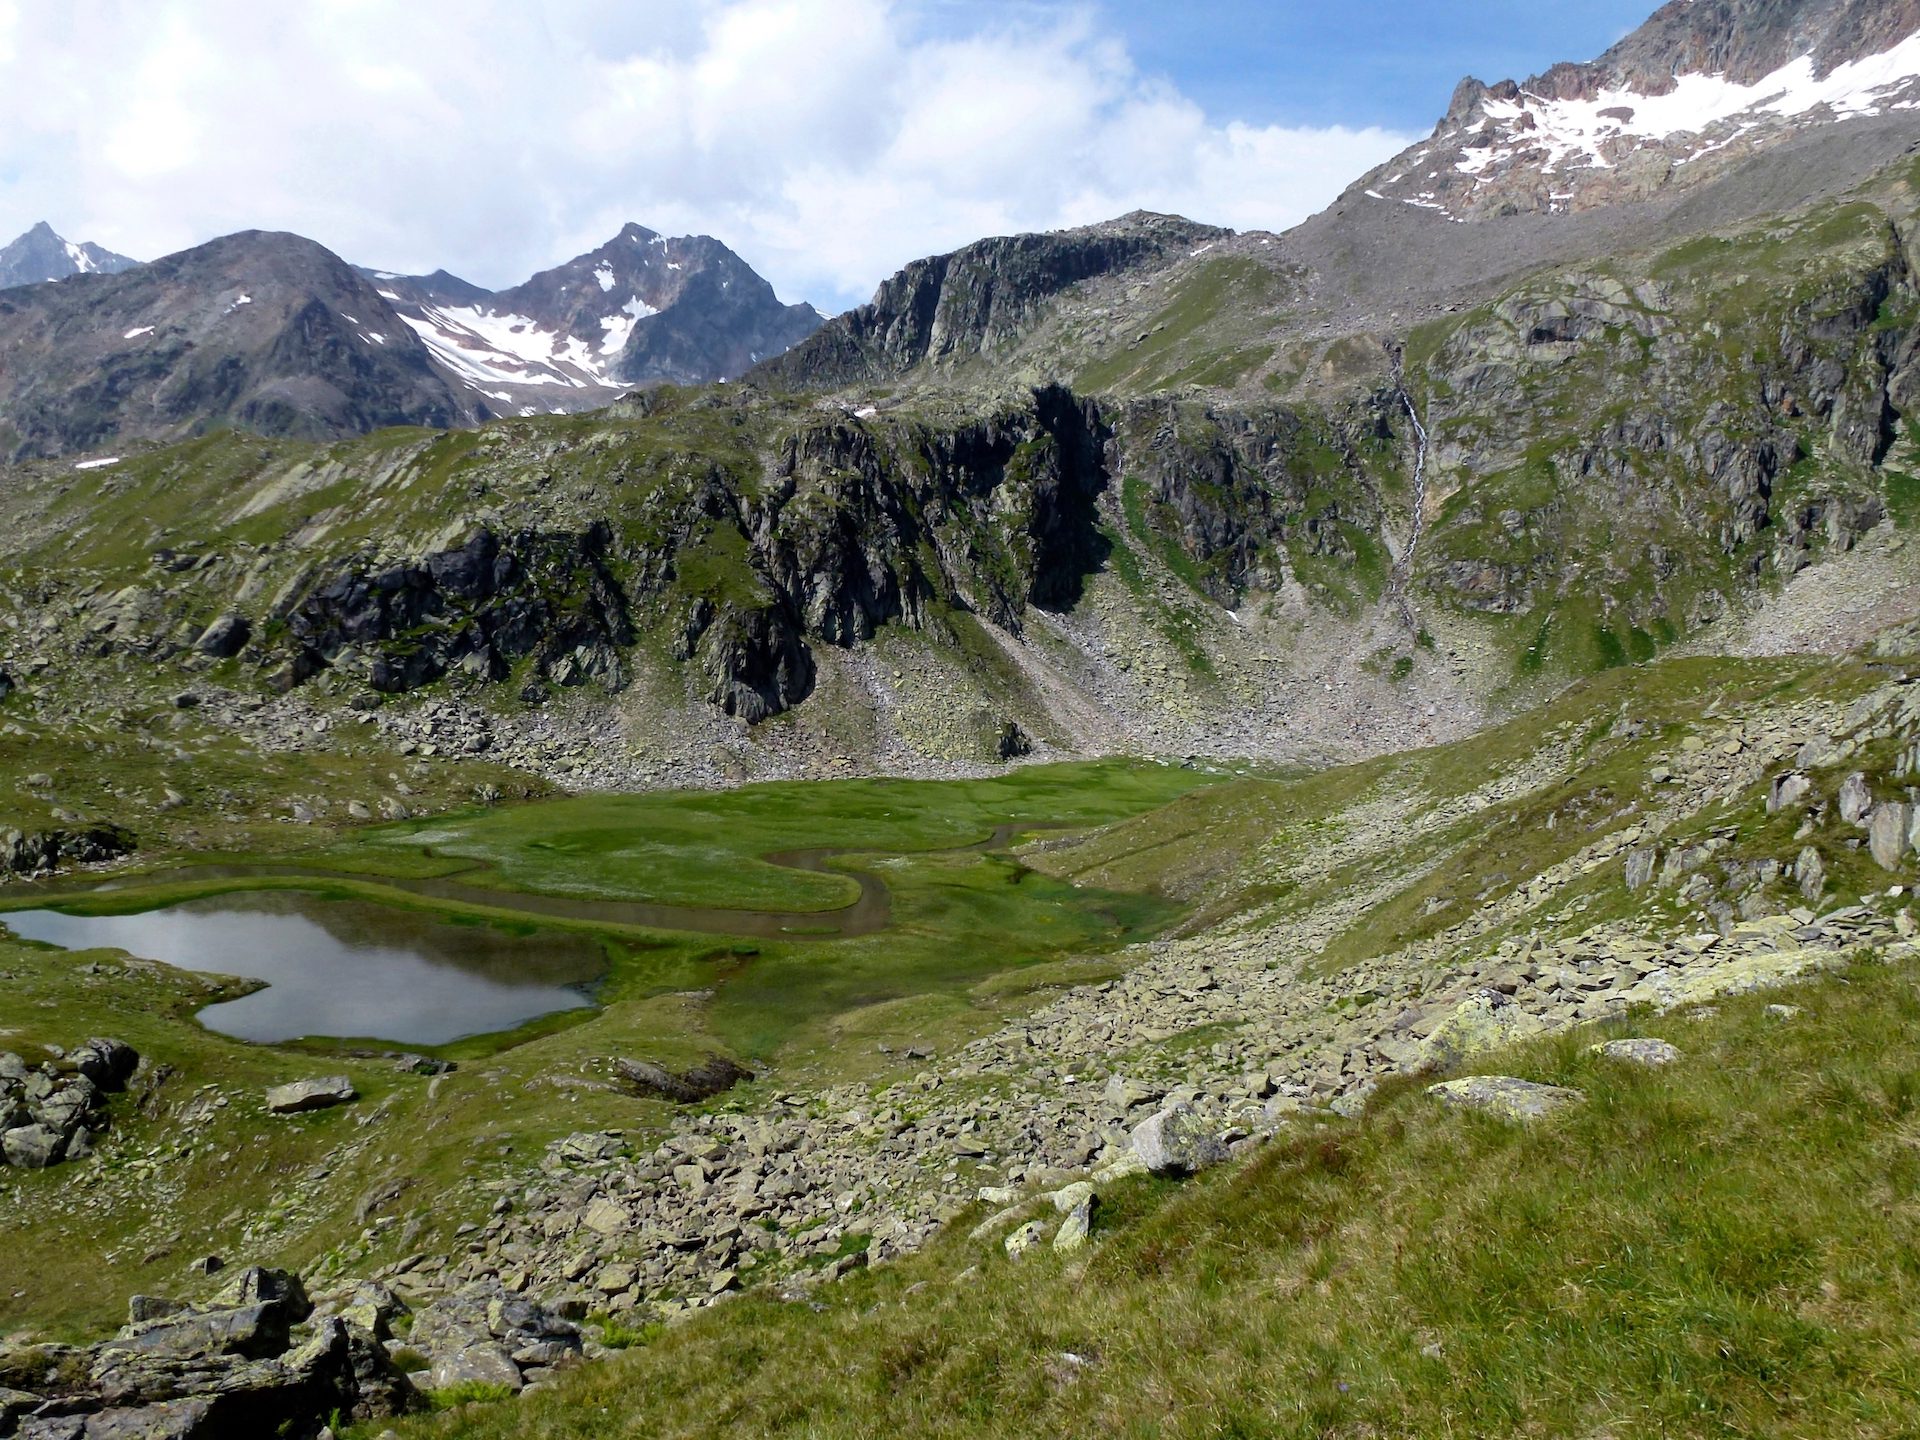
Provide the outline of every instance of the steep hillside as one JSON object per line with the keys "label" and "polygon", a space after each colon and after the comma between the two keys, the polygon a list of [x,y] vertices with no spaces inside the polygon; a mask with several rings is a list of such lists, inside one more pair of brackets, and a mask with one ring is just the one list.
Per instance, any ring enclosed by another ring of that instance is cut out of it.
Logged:
{"label": "steep hillside", "polygon": [[106,250],[91,242],[74,243],[59,237],[44,220],[0,249],[0,289],[46,282],[81,274],[112,274],[135,267],[139,262]]}

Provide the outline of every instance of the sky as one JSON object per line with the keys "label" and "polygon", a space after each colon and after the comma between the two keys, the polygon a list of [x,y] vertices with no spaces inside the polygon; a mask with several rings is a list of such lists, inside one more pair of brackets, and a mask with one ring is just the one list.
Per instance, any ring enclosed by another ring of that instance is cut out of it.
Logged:
{"label": "sky", "polygon": [[1597,54],[1646,17],[1655,0],[1497,0],[1453,5],[1414,0],[536,0],[0,0],[0,241],[44,218],[64,235],[146,259],[244,228],[296,230],[357,263],[412,273],[443,267],[495,289],[597,246],[630,220],[669,234],[713,233],[743,255],[783,296],[834,311],[862,301],[900,264],[986,235],[1081,224],[1148,207],[1242,229],[1283,229],[1324,207],[1352,180],[1430,130],[1463,73],[1494,80]]}

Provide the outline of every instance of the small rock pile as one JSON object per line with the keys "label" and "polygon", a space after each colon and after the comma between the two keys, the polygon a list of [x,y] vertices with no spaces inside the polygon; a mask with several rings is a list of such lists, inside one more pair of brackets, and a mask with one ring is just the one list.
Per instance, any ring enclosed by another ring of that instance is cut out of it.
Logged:
{"label": "small rock pile", "polygon": [[35,1068],[12,1052],[0,1052],[0,1164],[27,1169],[42,1169],[91,1154],[96,1136],[107,1127],[106,1094],[123,1090],[139,1065],[139,1057],[132,1047],[113,1039],[96,1038]]}

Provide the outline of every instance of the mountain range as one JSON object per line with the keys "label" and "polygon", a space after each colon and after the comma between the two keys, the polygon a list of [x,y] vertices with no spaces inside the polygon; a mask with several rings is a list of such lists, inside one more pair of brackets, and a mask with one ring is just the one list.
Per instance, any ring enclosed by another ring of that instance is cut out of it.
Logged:
{"label": "mountain range", "polygon": [[41,577],[19,620],[33,654],[143,656],[162,685],[203,670],[274,697],[264,716],[353,703],[385,716],[415,691],[449,704],[501,754],[619,786],[800,772],[827,755],[894,770],[1105,750],[1329,758],[1445,739],[1594,670],[1690,646],[1796,644],[1839,619],[1787,605],[1790,594],[1840,594],[1862,616],[1916,585],[1902,545],[1920,458],[1920,294],[1915,275],[1920,18],[1904,0],[1702,0],[1666,6],[1601,59],[1516,83],[1464,82],[1433,136],[1285,234],[1242,233],[1145,211],[1055,234],[995,237],[910,264],[841,317],[785,305],[722,245],[628,227],[605,246],[510,290],[355,269],[297,236],[241,234],[123,273],[0,292],[0,566]]}
{"label": "mountain range", "polygon": [[490,292],[442,271],[414,277],[352,267],[313,242],[291,234],[244,231],[145,265],[58,237],[43,221],[0,253],[0,396],[0,454],[50,455],[139,440],[171,440],[228,424],[275,436],[340,437],[388,425],[462,426],[505,415],[596,409],[639,385],[724,381],[807,336],[824,318],[810,306],[781,304],[769,284],[726,246],[706,236],[670,238],[631,224],[607,244],[506,291]]}

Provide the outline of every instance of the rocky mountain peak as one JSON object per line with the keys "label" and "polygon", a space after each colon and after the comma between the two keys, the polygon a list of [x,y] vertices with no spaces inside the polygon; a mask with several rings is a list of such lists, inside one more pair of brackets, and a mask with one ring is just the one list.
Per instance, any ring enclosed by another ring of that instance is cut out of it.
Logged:
{"label": "rocky mountain peak", "polygon": [[1400,202],[1466,221],[1513,213],[1566,213],[1635,199],[1721,174],[1729,164],[1812,127],[1882,118],[1920,106],[1920,0],[1673,0],[1613,48],[1591,63],[1560,63],[1522,82],[1463,79],[1433,136],[1361,179],[1351,192],[1377,201]]}
{"label": "rocky mountain peak", "polygon": [[0,381],[0,450],[19,458],[85,451],[143,439],[176,440],[225,423],[264,433],[330,438],[397,423],[444,427],[472,423],[489,413],[435,370],[430,356],[364,277],[323,247],[298,235],[249,230],[80,285],[33,285],[0,292],[0,341],[12,361]]}
{"label": "rocky mountain peak", "polygon": [[91,242],[71,243],[55,232],[49,223],[41,221],[0,250],[0,289],[42,283],[80,274],[113,274],[132,268],[140,262],[107,250]]}
{"label": "rocky mountain peak", "polygon": [[504,291],[489,291],[445,272],[413,277],[369,271],[384,295],[448,370],[499,408],[528,412],[593,408],[637,385],[655,382],[703,383],[737,376],[763,358],[780,353],[815,329],[822,318],[811,306],[782,304],[770,284],[724,244],[708,235],[669,237],[631,221],[605,243]]}

